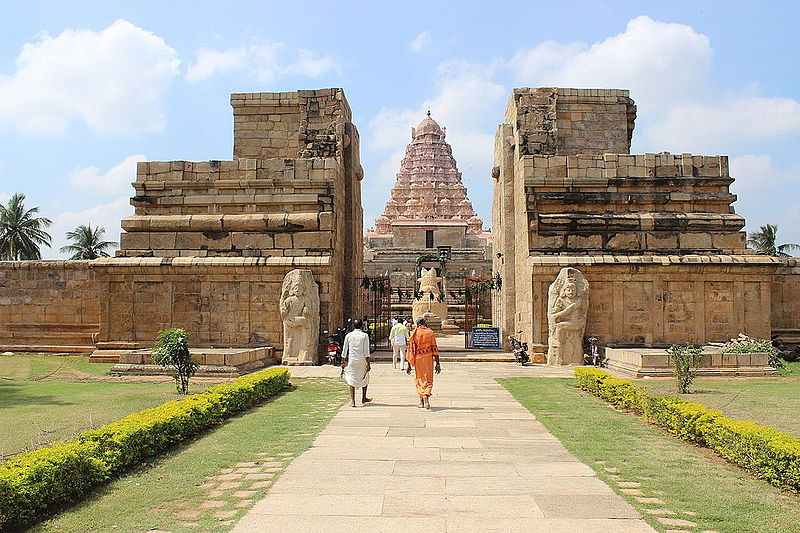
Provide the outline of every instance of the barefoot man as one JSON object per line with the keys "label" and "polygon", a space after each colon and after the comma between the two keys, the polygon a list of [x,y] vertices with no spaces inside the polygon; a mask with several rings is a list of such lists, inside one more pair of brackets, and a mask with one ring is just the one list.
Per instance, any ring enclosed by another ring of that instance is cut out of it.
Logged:
{"label": "barefoot man", "polygon": [[369,346],[369,335],[363,331],[363,323],[362,319],[355,319],[354,324],[354,330],[345,336],[342,352],[342,372],[350,390],[351,406],[355,408],[355,388],[362,387],[362,405],[372,401],[367,396],[367,388],[369,381],[369,372],[371,368]]}
{"label": "barefoot man", "polygon": [[417,321],[417,326],[410,338],[406,356],[409,363],[407,373],[411,373],[411,365],[415,371],[417,392],[420,400],[419,408],[430,409],[429,397],[432,393],[434,371],[437,375],[441,371],[438,348],[433,331],[427,327],[424,317],[419,317]]}

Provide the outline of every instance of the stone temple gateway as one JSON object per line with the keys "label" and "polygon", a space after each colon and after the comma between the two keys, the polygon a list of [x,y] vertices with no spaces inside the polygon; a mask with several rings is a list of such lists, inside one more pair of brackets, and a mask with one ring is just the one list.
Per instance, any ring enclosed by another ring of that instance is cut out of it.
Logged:
{"label": "stone temple gateway", "polygon": [[[504,279],[503,291],[494,298],[494,320],[507,332],[516,331],[538,352],[548,351],[547,289],[564,266],[580,270],[589,281],[589,294],[586,335],[597,335],[602,345],[622,347],[655,347],[687,342],[699,344],[730,339],[741,333],[765,339],[776,333],[796,340],[800,325],[800,280],[797,260],[756,255],[745,247],[744,219],[734,213],[727,157],[668,153],[632,155],[628,153],[637,109],[626,90],[529,88],[514,90],[495,138],[494,195],[493,211],[494,267]],[[621,369],[636,371],[653,364],[646,351],[620,350],[609,362]],[[728,363],[732,367],[756,366],[745,360]],[[713,360],[710,366],[722,366],[722,361]]]}
{"label": "stone temple gateway", "polygon": [[319,287],[319,314],[322,327],[341,323],[352,307],[354,272],[362,264],[362,248],[351,244],[361,240],[362,221],[358,132],[351,121],[351,112],[341,88],[298,92],[233,94],[234,130],[233,161],[155,161],[139,163],[131,201],[136,213],[122,221],[121,249],[117,257],[88,261],[46,261],[0,262],[0,350],[93,353],[93,359],[135,364],[147,363],[147,347],[153,346],[158,330],[179,326],[188,330],[191,347],[208,348],[198,354],[201,364],[244,370],[272,358],[279,360],[283,345],[283,326],[278,307],[285,275],[296,268],[310,271]]}
{"label": "stone temple gateway", "polygon": [[[637,109],[626,90],[531,88],[514,90],[495,139],[492,244],[470,205],[441,127],[429,118],[417,127],[386,212],[367,237],[368,268],[408,278],[413,271],[400,272],[419,253],[453,240],[453,265],[473,265],[480,274],[499,274],[504,282],[492,301],[493,324],[529,343],[534,352],[547,353],[550,315],[553,327],[574,350],[577,329],[563,329],[558,321],[578,324],[612,351],[611,364],[634,373],[655,364],[649,349],[676,343],[724,341],[741,333],[763,338],[777,335],[789,343],[800,343],[800,261],[755,255],[745,247],[744,220],[734,212],[727,156],[682,154],[629,154]],[[235,119],[232,161],[152,161],[139,164],[132,199],[136,214],[123,220],[119,256],[91,261],[0,261],[0,351],[92,353],[94,360],[119,361],[134,369],[143,364],[159,330],[177,326],[187,329],[200,362],[214,372],[243,372],[282,357],[285,328],[298,323],[304,328],[300,362],[309,362],[317,329],[336,327],[355,310],[356,281],[364,269],[359,136],[342,89],[236,94],[230,97]],[[572,275],[564,284],[562,307],[548,305],[548,290],[565,267]],[[725,360],[711,358],[708,365],[743,373],[761,364],[751,359]],[[570,299],[589,295],[579,306],[586,317],[567,317]]]}

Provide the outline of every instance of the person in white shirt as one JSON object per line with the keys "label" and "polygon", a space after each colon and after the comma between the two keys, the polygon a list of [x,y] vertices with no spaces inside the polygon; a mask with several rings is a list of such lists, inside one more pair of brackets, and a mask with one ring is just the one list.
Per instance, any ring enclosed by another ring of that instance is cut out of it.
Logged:
{"label": "person in white shirt", "polygon": [[367,395],[367,387],[369,383],[369,374],[371,367],[369,345],[369,335],[362,330],[363,326],[362,319],[356,319],[353,324],[355,329],[345,336],[342,351],[342,373],[350,389],[351,406],[355,408],[355,388],[362,387],[362,405],[372,401]]}
{"label": "person in white shirt", "polygon": [[393,367],[397,368],[398,357],[401,365],[401,370],[404,370],[405,364],[405,355],[409,337],[409,333],[408,329],[401,318],[398,317],[390,332],[389,337],[393,352]]}

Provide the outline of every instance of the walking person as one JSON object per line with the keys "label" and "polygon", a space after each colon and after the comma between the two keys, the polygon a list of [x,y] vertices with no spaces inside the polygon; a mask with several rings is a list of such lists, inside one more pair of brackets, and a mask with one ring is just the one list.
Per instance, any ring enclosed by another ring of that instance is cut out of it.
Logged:
{"label": "walking person", "polygon": [[402,319],[398,317],[395,322],[390,332],[389,337],[393,352],[393,367],[397,368],[398,358],[400,363],[402,371],[406,365],[405,358],[408,341],[410,334]]}
{"label": "walking person", "polygon": [[350,389],[351,406],[355,408],[355,388],[362,388],[362,404],[370,403],[371,399],[367,397],[367,387],[369,383],[369,373],[371,368],[369,344],[369,335],[363,331],[364,323],[360,318],[353,321],[354,329],[345,336],[342,351],[342,373]]}
{"label": "walking person", "polygon": [[407,371],[410,375],[412,365],[415,371],[415,380],[420,408],[430,409],[429,399],[432,393],[434,371],[437,375],[441,370],[439,352],[434,333],[426,324],[424,317],[419,317],[417,321],[417,326],[409,339],[406,357],[409,363]]}

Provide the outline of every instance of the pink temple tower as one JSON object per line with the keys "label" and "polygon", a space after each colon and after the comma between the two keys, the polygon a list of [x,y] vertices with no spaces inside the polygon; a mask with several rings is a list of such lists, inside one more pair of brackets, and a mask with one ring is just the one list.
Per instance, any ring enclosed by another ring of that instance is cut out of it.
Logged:
{"label": "pink temple tower", "polygon": [[408,144],[383,214],[376,219],[374,228],[366,232],[364,272],[367,276],[390,277],[392,287],[413,289],[416,281],[415,262],[420,256],[436,254],[447,258],[446,286],[452,289],[463,287],[467,276],[491,276],[491,233],[483,228],[483,221],[477,216],[469,199],[450,146],[445,140],[446,132],[429,114],[411,132],[411,142]]}
{"label": "pink temple tower", "polygon": [[368,237],[395,237],[394,247],[404,245],[431,248],[442,245],[460,248],[468,247],[463,241],[469,237],[483,235],[483,221],[477,216],[469,199],[450,146],[445,140],[446,130],[430,117],[429,111],[427,116],[411,133],[411,142],[407,147],[389,200],[382,215],[375,220],[375,229],[368,232]]}

